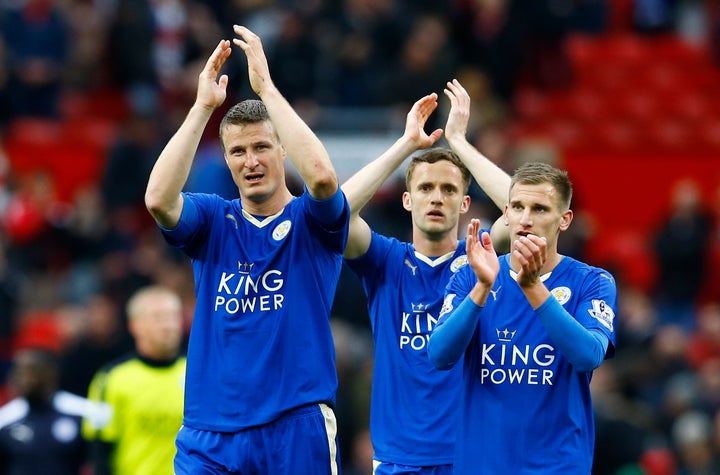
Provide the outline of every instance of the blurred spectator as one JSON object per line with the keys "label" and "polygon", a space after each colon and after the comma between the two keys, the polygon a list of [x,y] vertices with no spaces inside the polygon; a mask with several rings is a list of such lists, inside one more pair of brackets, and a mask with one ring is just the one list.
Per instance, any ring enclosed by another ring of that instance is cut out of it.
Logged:
{"label": "blurred spectator", "polygon": [[87,446],[81,435],[81,421],[85,417],[90,425],[102,424],[102,419],[107,417],[107,409],[80,396],[57,390],[59,367],[55,355],[46,350],[35,348],[26,348],[15,354],[12,381],[18,397],[0,408],[0,473],[10,475],[78,475],[86,460]]}
{"label": "blurred spectator", "polygon": [[523,29],[522,41],[523,45],[522,71],[525,82],[536,85],[545,89],[559,89],[568,88],[573,83],[573,74],[571,62],[566,45],[567,36],[571,22],[571,16],[574,0],[527,0],[523,2],[515,2],[522,5]]}
{"label": "blurred spectator", "polygon": [[185,61],[185,49],[187,30],[187,2],[183,0],[152,0],[151,5],[154,22],[154,36],[152,45],[153,51],[153,63],[159,82],[160,88],[166,100],[171,100],[178,92],[178,79]]}
{"label": "blurred spectator", "polygon": [[377,106],[387,104],[387,96],[383,91],[390,70],[399,55],[400,48],[409,28],[408,23],[411,19],[408,15],[404,15],[403,5],[397,0],[342,0],[335,5],[331,3],[318,18],[316,39],[322,53],[321,76],[317,79],[322,81],[318,97],[325,105],[350,107],[363,106]]}
{"label": "blurred spectator", "polygon": [[154,51],[151,45],[155,45],[155,22],[150,0],[118,0],[109,20],[109,51],[111,74],[114,84],[123,88],[128,98],[133,110],[145,114],[157,112],[160,102],[159,79],[155,68]]}
{"label": "blurred spectator", "polygon": [[4,236],[13,253],[7,255],[11,260],[11,264],[22,268],[36,270],[45,270],[51,266],[53,252],[55,245],[52,238],[54,223],[60,220],[64,211],[57,201],[52,178],[47,172],[38,171],[34,173],[18,176],[15,180],[15,186],[2,216],[2,223]]}
{"label": "blurred spectator", "polygon": [[313,34],[313,26],[309,18],[305,18],[298,12],[289,12],[279,19],[277,35],[268,54],[269,67],[273,74],[273,81],[289,101],[296,106],[304,104],[315,106],[318,82],[316,78],[319,72],[319,50]]}
{"label": "blurred spectator", "polygon": [[621,470],[636,466],[641,458],[647,444],[656,430],[652,407],[627,397],[623,392],[616,372],[617,362],[610,360],[594,371],[591,388],[596,427],[595,449],[593,475],[617,475]]}
{"label": "blurred spectator", "polygon": [[672,450],[665,446],[658,447],[649,447],[643,454],[639,463],[642,475],[678,475],[676,458]]}
{"label": "blurred spectator", "polygon": [[711,196],[710,205],[712,216],[712,228],[708,245],[708,254],[707,273],[704,278],[701,301],[720,302],[720,182],[718,182]]}
{"label": "blurred spectator", "polygon": [[185,357],[180,354],[183,332],[182,302],[179,295],[170,289],[154,285],[141,289],[132,295],[127,305],[128,326],[135,342],[135,351],[103,368],[96,375],[89,390],[89,398],[109,404],[112,414],[107,423],[98,426],[86,425],[83,433],[92,443],[92,463],[95,475],[169,475],[173,473],[173,460],[175,453],[175,437],[182,423],[185,374]]}
{"label": "blurred spectator", "polygon": [[607,31],[608,27],[608,19],[611,6],[609,0],[575,0],[574,5],[570,13],[570,27],[572,31],[584,33],[597,34],[601,34]]}
{"label": "blurred spectator", "polygon": [[701,193],[698,183],[690,179],[685,179],[677,181],[672,190],[670,205],[663,223],[655,234],[655,252],[658,264],[657,286],[655,290],[660,322],[678,324],[687,330],[694,326],[694,310],[706,272],[705,266],[708,256],[708,244],[710,240],[711,222],[709,215],[703,206]]}
{"label": "blurred spectator", "polygon": [[59,102],[68,56],[69,26],[57,0],[26,0],[15,5],[4,2],[5,15],[0,30],[4,38],[9,66],[9,88],[14,116],[29,116],[55,118],[59,117]]}
{"label": "blurred spectator", "polygon": [[704,362],[697,373],[698,397],[698,403],[697,407],[709,414],[713,414],[720,409],[720,358],[714,358]]}
{"label": "blurred spectator", "polygon": [[[449,26],[446,19],[438,15],[424,14],[414,19],[411,31],[402,42],[398,57],[391,67],[387,84],[384,89],[385,101],[403,111],[408,110],[417,99],[431,92],[440,93],[454,76],[457,65],[457,56],[450,43]],[[445,118],[433,114],[428,120],[426,127],[430,130],[443,126]]]}
{"label": "blurred spectator", "polygon": [[697,371],[707,362],[712,359],[716,359],[720,360],[720,305],[716,302],[709,302],[699,306],[696,316],[696,329],[691,333],[688,348],[688,361],[690,366]]}
{"label": "blurred spectator", "polygon": [[673,29],[675,25],[677,6],[677,0],[635,0],[633,14],[634,26],[639,32],[648,33],[656,33],[667,32]]}
{"label": "blurred spectator", "polygon": [[75,341],[71,341],[61,354],[62,367],[68,369],[62,373],[59,383],[60,388],[76,394],[86,394],[91,381],[94,375],[99,368],[127,352],[133,346],[125,329],[123,317],[118,304],[106,295],[102,294],[97,294],[90,299],[85,306],[82,331]]}
{"label": "blurred spectator", "polygon": [[716,66],[720,67],[720,0],[707,0],[705,3],[708,20],[708,36],[709,48],[712,60],[715,62]]}
{"label": "blurred spectator", "polygon": [[[509,119],[508,104],[500,98],[494,89],[490,79],[487,74],[481,67],[471,64],[462,64],[458,68],[454,77],[463,85],[468,84],[465,88],[471,100],[471,110],[467,130],[467,134],[472,137],[476,137],[488,129],[496,128],[501,129],[507,126]],[[501,157],[490,156],[494,162]],[[443,102],[442,107],[448,108],[447,102]]]}
{"label": "blurred spectator", "polygon": [[91,91],[105,84],[109,81],[106,64],[106,55],[107,33],[105,21],[100,10],[94,2],[80,1],[64,2],[70,29],[70,36],[66,76],[66,83],[68,87],[80,91]]}
{"label": "blurred spectator", "polygon": [[110,145],[105,169],[101,178],[101,189],[104,206],[109,213],[113,213],[118,210],[137,210],[144,213],[144,196],[146,184],[153,165],[162,148],[164,138],[160,134],[157,116],[151,114],[133,113],[124,123],[116,141]]}
{"label": "blurred spectator", "polygon": [[[678,393],[672,393],[672,398],[668,399],[668,384],[674,376],[691,374],[688,367],[686,359],[688,340],[684,329],[678,326],[670,325],[665,325],[656,328],[649,342],[646,351],[636,354],[635,368],[625,381],[627,394],[653,407],[658,411],[665,411],[670,413],[669,417],[673,417],[676,410],[675,397]],[[675,387],[683,391],[693,390],[693,386],[680,384]],[[683,396],[683,404],[689,404],[688,399]],[[662,407],[671,401],[671,408]],[[684,393],[682,395],[689,394],[689,398],[694,398],[694,394]]]}
{"label": "blurred spectator", "polygon": [[677,418],[672,429],[673,442],[678,453],[679,475],[714,475],[720,473],[720,465],[717,454],[713,452],[713,433],[712,420],[707,414],[696,411],[690,411]]}
{"label": "blurred spectator", "polygon": [[615,360],[615,367],[624,392],[637,396],[636,392],[628,390],[639,378],[643,378],[651,363],[646,356],[650,354],[657,327],[657,315],[654,303],[647,294],[637,289],[626,287],[620,287],[618,294],[618,314],[624,318],[618,320],[617,341],[618,349]]}
{"label": "blurred spectator", "polygon": [[462,63],[475,63],[486,71],[490,79],[493,89],[503,100],[508,101],[512,98],[516,87],[523,53],[522,26],[518,4],[509,0],[456,0],[451,13],[452,25],[450,29],[455,35],[454,42],[459,49]]}
{"label": "blurred spectator", "polygon": [[[0,34],[0,140],[4,131],[12,117],[12,103],[10,87],[10,77],[8,53],[4,38]],[[4,21],[4,13],[0,6],[0,26]]]}
{"label": "blurred spectator", "polygon": [[15,327],[18,316],[18,294],[21,284],[18,270],[10,267],[6,257],[6,248],[4,243],[0,239],[0,404],[4,403],[6,399],[2,386],[7,377],[12,357],[10,350],[12,347],[12,339],[14,335]]}

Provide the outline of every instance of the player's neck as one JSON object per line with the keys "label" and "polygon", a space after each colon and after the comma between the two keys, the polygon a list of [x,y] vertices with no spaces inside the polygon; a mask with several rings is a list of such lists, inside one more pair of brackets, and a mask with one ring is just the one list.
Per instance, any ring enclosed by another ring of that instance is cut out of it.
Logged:
{"label": "player's neck", "polygon": [[287,188],[278,189],[273,195],[262,201],[255,201],[248,199],[242,199],[242,209],[253,216],[270,216],[279,213],[293,198],[293,196]]}
{"label": "player's neck", "polygon": [[413,246],[416,251],[428,257],[434,257],[444,255],[457,249],[458,243],[458,239],[450,234],[448,234],[438,239],[433,239],[425,235],[417,230],[413,230]]}

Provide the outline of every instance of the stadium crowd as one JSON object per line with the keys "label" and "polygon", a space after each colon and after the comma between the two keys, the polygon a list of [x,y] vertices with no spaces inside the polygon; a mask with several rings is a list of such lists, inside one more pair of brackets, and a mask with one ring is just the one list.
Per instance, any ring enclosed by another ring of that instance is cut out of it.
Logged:
{"label": "stadium crowd", "polygon": [[[263,38],[275,83],[312,128],[357,127],[362,130],[393,127],[419,96],[441,91],[448,80],[457,76],[471,94],[473,107],[468,133],[482,152],[510,173],[523,158],[512,143],[513,95],[518,84],[530,82],[542,88],[560,88],[572,82],[572,68],[562,46],[567,34],[578,31],[603,35],[619,3],[601,0],[310,0],[302,2],[283,0],[7,0],[0,7],[0,138],[9,137],[21,124],[64,124],[79,119],[109,125],[96,165],[98,175],[67,193],[60,192],[54,173],[20,171],[0,148],[0,405],[14,396],[6,384],[13,355],[20,348],[42,345],[61,354],[60,389],[84,396],[97,369],[133,348],[124,311],[129,296],[145,285],[158,284],[174,289],[183,297],[185,328],[189,329],[194,303],[193,279],[188,260],[166,245],[142,203],[149,172],[170,133],[177,128],[194,97],[198,74],[219,38],[229,37],[232,23],[246,24]],[[678,184],[665,220],[652,231],[653,287],[646,289],[625,285],[623,275],[615,274],[619,287],[617,355],[595,371],[592,385],[597,427],[594,475],[706,475],[720,473],[720,251],[720,187],[714,200],[707,200],[692,181]],[[369,474],[372,454],[367,432],[373,355],[365,298],[356,278],[343,268],[332,312],[340,385],[337,408],[344,473]],[[704,11],[711,49],[720,58],[720,7],[714,2],[639,1],[634,2],[630,22],[638,35],[679,32],[681,13]],[[216,125],[203,141],[187,187],[192,191],[212,190],[232,199],[238,195],[218,151]],[[399,200],[404,184],[397,181],[369,203],[364,218],[383,234],[407,238],[410,228]],[[560,238],[560,252],[582,259],[591,230],[576,222],[574,232]],[[229,92],[235,99],[252,96],[238,54],[229,59]],[[498,212],[480,189],[472,188],[473,206],[467,216],[493,222]],[[427,129],[444,126],[444,114],[438,113]],[[327,111],[352,111],[342,120]],[[70,169],[80,165],[67,162],[56,166]]]}

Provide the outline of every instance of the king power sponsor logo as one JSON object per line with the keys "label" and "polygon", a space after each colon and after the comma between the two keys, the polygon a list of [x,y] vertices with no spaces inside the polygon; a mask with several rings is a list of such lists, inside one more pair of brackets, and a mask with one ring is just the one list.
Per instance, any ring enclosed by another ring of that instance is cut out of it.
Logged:
{"label": "king power sponsor logo", "polygon": [[404,350],[419,351],[426,351],[426,347],[433,329],[438,322],[438,318],[427,311],[428,305],[421,303],[411,303],[411,312],[403,312],[401,322],[399,347]]}
{"label": "king power sponsor logo", "polygon": [[217,285],[214,306],[214,311],[221,312],[231,315],[278,310],[283,307],[285,297],[282,292],[285,281],[282,271],[275,269],[264,271],[258,275],[251,275],[250,273],[254,266],[247,263],[238,263],[238,272],[223,272]]}
{"label": "king power sponsor logo", "polygon": [[482,384],[500,385],[505,384],[515,384],[552,386],[554,379],[553,363],[556,359],[556,350],[552,345],[545,343],[534,345],[524,344],[515,344],[514,340],[517,332],[509,329],[505,328],[495,330],[498,342],[494,343],[482,343],[480,351],[480,367],[478,376]]}

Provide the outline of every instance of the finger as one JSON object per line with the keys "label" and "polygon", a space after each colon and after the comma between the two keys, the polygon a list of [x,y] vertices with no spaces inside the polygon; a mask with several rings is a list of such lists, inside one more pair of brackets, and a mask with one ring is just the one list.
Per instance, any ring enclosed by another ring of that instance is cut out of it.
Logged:
{"label": "finger", "polygon": [[253,38],[257,38],[257,34],[256,36],[251,30],[244,26],[235,24],[233,27],[234,32],[239,35],[245,40],[247,41]]}
{"label": "finger", "polygon": [[453,79],[451,83],[454,88],[458,91],[465,95],[467,95],[467,91],[466,90],[457,79]]}
{"label": "finger", "polygon": [[444,94],[447,96],[451,103],[451,105],[455,104],[455,103],[457,99],[456,95],[450,90],[447,88],[444,89]]}
{"label": "finger", "polygon": [[485,232],[482,233],[482,241],[483,245],[488,251],[495,252],[493,244],[489,233],[485,231]]}
{"label": "finger", "polygon": [[439,128],[435,130],[429,135],[429,137],[432,141],[434,143],[438,140],[439,140],[443,133],[443,129]]}
{"label": "finger", "polygon": [[230,53],[228,40],[220,40],[220,41],[209,57],[205,68],[206,70],[213,69],[219,69],[222,65]]}
{"label": "finger", "polygon": [[227,74],[223,74],[219,79],[218,84],[221,89],[226,90],[229,80],[229,78]]}
{"label": "finger", "polygon": [[419,111],[424,114],[428,114],[435,110],[437,106],[437,94],[433,93],[420,99],[416,104]]}
{"label": "finger", "polygon": [[532,252],[525,243],[519,239],[514,241],[513,246],[513,253],[524,266],[531,262]]}
{"label": "finger", "polygon": [[516,241],[516,251],[522,258],[521,262],[526,270],[528,275],[537,274],[543,266],[544,262],[540,248],[527,237],[522,237]]}
{"label": "finger", "polygon": [[478,232],[475,221],[474,219],[469,222],[467,228],[467,235],[466,239],[469,243],[471,241],[475,241],[478,239],[477,234]]}

